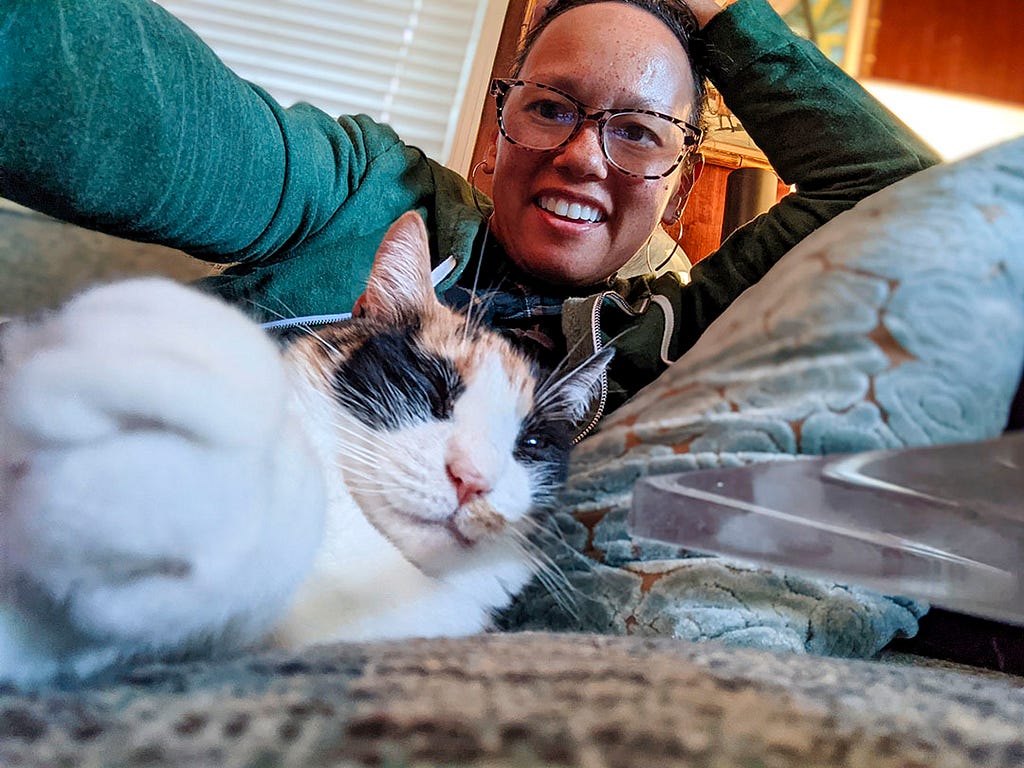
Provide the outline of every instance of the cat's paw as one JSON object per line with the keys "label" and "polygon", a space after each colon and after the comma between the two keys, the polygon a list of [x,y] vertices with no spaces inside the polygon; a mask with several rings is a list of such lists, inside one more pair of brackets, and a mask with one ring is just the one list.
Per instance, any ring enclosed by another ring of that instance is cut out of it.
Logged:
{"label": "cat's paw", "polygon": [[162,278],[102,285],[77,296],[58,312],[37,323],[20,323],[6,330],[3,346],[3,382],[8,422],[28,439],[41,444],[96,441],[112,434],[151,427],[174,431],[204,444],[241,446],[265,442],[278,424],[286,383],[277,350],[256,325],[224,303]]}
{"label": "cat's paw", "polygon": [[287,378],[277,349],[256,325],[222,302],[166,280],[134,280],[90,290],[44,320],[5,328],[0,343],[0,585],[51,611],[88,642],[106,643],[124,649],[174,649],[189,642],[227,635],[246,641],[265,629],[306,571],[319,537],[323,496],[321,471],[291,410]]}

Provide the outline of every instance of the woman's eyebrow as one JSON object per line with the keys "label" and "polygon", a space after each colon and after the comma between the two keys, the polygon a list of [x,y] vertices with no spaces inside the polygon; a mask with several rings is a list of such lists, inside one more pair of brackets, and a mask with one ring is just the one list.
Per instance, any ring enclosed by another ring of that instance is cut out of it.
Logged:
{"label": "woman's eyebrow", "polygon": [[632,110],[643,110],[654,111],[671,116],[675,111],[670,105],[646,96],[638,95],[630,96],[628,102],[618,103],[606,107],[589,104],[583,99],[578,96],[575,90],[578,81],[565,76],[546,77],[537,77],[523,78],[528,81],[555,87],[590,107],[595,109]]}

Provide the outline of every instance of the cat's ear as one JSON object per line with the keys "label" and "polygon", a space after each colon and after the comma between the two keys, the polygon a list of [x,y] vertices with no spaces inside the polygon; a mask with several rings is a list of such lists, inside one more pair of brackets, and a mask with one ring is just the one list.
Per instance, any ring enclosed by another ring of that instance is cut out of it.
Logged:
{"label": "cat's ear", "polygon": [[353,308],[353,315],[373,317],[385,321],[397,321],[418,314],[437,301],[432,284],[428,235],[423,221],[419,215],[411,211],[404,214],[391,225],[378,249],[366,289]]}
{"label": "cat's ear", "polygon": [[579,424],[591,410],[595,399],[600,391],[602,376],[614,354],[614,348],[606,347],[592,355],[567,373],[556,372],[542,386],[536,397],[554,412],[559,413],[575,424]]}

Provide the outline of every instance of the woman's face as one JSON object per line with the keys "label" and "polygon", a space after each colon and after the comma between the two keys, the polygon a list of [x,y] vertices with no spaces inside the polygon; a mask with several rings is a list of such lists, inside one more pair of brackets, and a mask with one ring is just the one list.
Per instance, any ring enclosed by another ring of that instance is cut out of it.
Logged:
{"label": "woman's face", "polygon": [[[651,180],[627,176],[612,166],[603,155],[596,125],[588,121],[566,147],[550,151],[529,151],[497,138],[493,186],[494,212],[491,228],[515,263],[526,272],[559,285],[589,285],[605,280],[637,252],[653,231],[678,190],[682,171],[678,168],[666,178]],[[626,4],[607,2],[575,8],[554,19],[537,40],[517,77],[557,87],[594,109],[643,108],[690,120],[695,96],[689,59],[669,28],[649,13]],[[596,209],[600,216],[593,222],[552,212],[560,201]]]}

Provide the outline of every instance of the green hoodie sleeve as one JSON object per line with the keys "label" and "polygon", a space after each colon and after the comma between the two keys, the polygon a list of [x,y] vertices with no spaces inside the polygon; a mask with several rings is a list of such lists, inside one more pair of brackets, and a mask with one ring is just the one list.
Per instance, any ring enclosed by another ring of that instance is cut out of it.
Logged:
{"label": "green hoodie sleeve", "polygon": [[[564,307],[569,319],[594,316],[593,302],[600,302],[601,341],[615,337],[616,355],[608,372],[608,411],[616,407],[656,377],[666,366],[665,360],[677,360],[743,291],[758,281],[789,250],[816,229],[871,194],[939,161],[938,155],[808,41],[796,37],[764,0],[741,0],[714,17],[703,30],[701,43],[706,47],[709,76],[783,180],[796,189],[763,215],[734,232],[719,249],[693,267],[687,286],[670,272],[654,280],[644,276],[633,281],[625,301],[604,295]],[[667,315],[650,297],[654,293],[671,303],[675,327],[667,328]],[[565,324],[571,347],[577,341],[586,352],[585,338]]]}
{"label": "green hoodie sleeve", "polygon": [[733,233],[718,250],[696,265],[691,274],[691,283],[679,298],[681,321],[673,357],[689,348],[708,325],[744,290],[761,278],[779,258],[814,230],[874,192],[940,161],[936,153],[809,42],[795,36],[764,0],[741,0],[711,20],[703,32],[710,78],[783,180],[796,189],[768,212]]}
{"label": "green hoodie sleeve", "polygon": [[[391,129],[364,116],[335,119],[305,104],[284,109],[259,88],[238,78],[183,24],[149,0],[0,0],[0,195],[80,225],[125,237],[172,246],[209,261],[243,263],[240,276],[223,278],[220,283],[244,282],[237,294],[268,292],[267,279],[289,288],[290,296],[270,296],[282,312],[318,309],[299,287],[305,280],[314,294],[324,273],[345,284],[322,288],[332,312],[358,295],[383,230],[402,212],[428,204],[434,173],[422,153],[403,144]],[[260,268],[285,259],[304,262],[290,270]]]}

